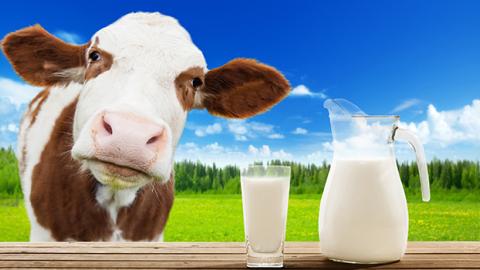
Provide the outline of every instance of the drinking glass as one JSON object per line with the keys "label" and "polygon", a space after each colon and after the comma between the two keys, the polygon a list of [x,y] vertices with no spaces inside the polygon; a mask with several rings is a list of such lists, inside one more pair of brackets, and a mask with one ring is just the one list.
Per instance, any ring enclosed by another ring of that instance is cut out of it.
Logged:
{"label": "drinking glass", "polygon": [[252,165],[242,171],[241,178],[242,199],[247,256],[247,267],[283,267],[283,255],[286,225],[290,180],[290,166],[274,166]]}

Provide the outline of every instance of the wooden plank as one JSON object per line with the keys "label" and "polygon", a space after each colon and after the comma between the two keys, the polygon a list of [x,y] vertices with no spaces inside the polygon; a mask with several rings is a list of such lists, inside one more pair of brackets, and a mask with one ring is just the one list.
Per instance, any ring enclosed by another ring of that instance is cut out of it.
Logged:
{"label": "wooden plank", "polygon": [[[88,243],[6,243],[0,244],[0,268],[95,268],[111,269],[116,268],[125,269],[148,268],[165,268],[175,269],[184,268],[223,269],[245,269],[245,249],[243,243],[129,243]],[[382,269],[480,269],[480,242],[409,242],[407,253],[401,261],[392,264],[367,266],[336,263],[330,261],[320,254],[319,242],[286,242],[285,268],[350,269],[359,269],[363,268]]]}
{"label": "wooden plank", "polygon": [[[109,247],[113,248],[134,247],[172,247],[207,248],[238,247],[243,247],[245,242],[30,242],[1,242],[0,247],[46,247],[44,248],[53,247],[83,247],[102,248]],[[287,245],[294,245],[292,246],[304,245],[309,246],[318,242],[287,242]]]}
{"label": "wooden plank", "polygon": [[52,254],[2,254],[0,257],[0,261],[75,261],[237,261],[245,259],[245,254]]}
{"label": "wooden plank", "polygon": [[480,254],[480,241],[464,241],[462,242],[408,242],[407,253],[466,253],[471,253]]}
{"label": "wooden plank", "polygon": [[[92,261],[174,261],[228,261],[245,260],[245,254],[53,254],[49,253],[47,254],[2,254],[0,258],[3,261],[47,261],[85,261],[83,260]],[[404,260],[432,260],[436,259],[449,260],[462,260],[480,263],[480,256],[476,254],[409,254],[404,257]],[[286,254],[284,259],[291,261],[297,261],[302,260],[309,261],[313,261],[326,258],[320,254]]]}
{"label": "wooden plank", "polygon": [[[205,248],[234,247],[243,247],[245,242],[30,242],[1,242],[0,247],[70,247],[68,246],[77,247],[91,247],[98,248],[111,247],[115,248],[130,247],[189,247],[194,248],[198,247]],[[438,242],[434,241],[432,242],[408,242],[409,247],[449,247],[472,246],[480,246],[480,241],[460,241]],[[295,248],[299,247],[306,248],[312,248],[319,247],[320,242],[316,241],[312,241],[310,242],[286,242],[286,247],[291,248]]]}
{"label": "wooden plank", "polygon": [[[0,261],[0,267],[38,267],[48,268],[52,267],[61,268],[68,268],[72,267],[81,268],[223,268],[228,269],[245,268],[245,259],[239,260],[188,260],[180,261],[176,260],[164,261],[148,261],[144,260],[134,261]],[[445,259],[429,255],[424,255],[427,258],[411,260],[407,258],[396,263],[380,265],[354,265],[331,262],[323,257],[316,257],[308,259],[302,258],[295,260],[291,258],[285,260],[285,264],[286,268],[306,268],[329,269],[356,269],[360,268],[379,269],[432,269],[442,268],[455,269],[459,268],[470,269],[479,269],[480,263],[478,260],[467,260],[464,258],[451,258]]]}
{"label": "wooden plank", "polygon": [[[230,243],[212,243],[208,242],[202,243],[141,243],[137,242],[131,243],[84,243],[80,242],[76,243],[61,242],[59,243],[6,243],[0,244],[0,254],[5,253],[15,253],[19,252],[32,253],[43,253],[47,252],[58,253],[161,253],[245,253],[244,244],[236,242]],[[407,253],[480,253],[480,242],[475,242],[410,242],[408,246]],[[301,243],[295,242],[286,242],[285,253],[320,253],[320,248],[319,242],[305,242]]]}
{"label": "wooden plank", "polygon": [[[195,249],[189,248],[157,248],[159,249],[151,248],[105,248],[101,249],[97,248],[9,248],[1,249],[0,247],[0,254],[9,254],[22,253],[26,254],[31,253],[46,253],[69,254],[100,254],[104,253],[113,254],[161,254],[182,254],[186,253],[199,254],[245,254],[245,248],[240,248],[232,249],[227,248],[215,249],[203,249],[199,248]],[[313,252],[303,252],[306,253],[316,254],[320,251],[316,250]]]}
{"label": "wooden plank", "polygon": [[[207,248],[230,247],[243,247],[245,242],[1,242],[0,247],[7,247],[12,246],[19,247],[23,246],[30,247],[63,247],[67,246],[84,247],[96,247],[100,248],[107,247],[114,247],[118,248],[125,247],[198,247]],[[417,242],[412,241],[407,244],[410,246],[448,246],[455,247],[467,245],[474,245],[478,246],[480,242],[476,241],[450,241],[446,242],[436,241],[425,242],[427,241]],[[286,247],[305,247],[310,248],[319,246],[320,242],[316,241],[311,241],[307,242],[286,242]]]}

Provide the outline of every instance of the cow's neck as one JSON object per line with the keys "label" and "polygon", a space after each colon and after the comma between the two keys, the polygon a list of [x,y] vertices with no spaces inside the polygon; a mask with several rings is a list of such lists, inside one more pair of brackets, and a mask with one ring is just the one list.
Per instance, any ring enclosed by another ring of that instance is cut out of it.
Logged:
{"label": "cow's neck", "polygon": [[117,215],[120,208],[130,206],[134,201],[136,197],[138,191],[141,187],[137,187],[125,189],[115,189],[109,186],[103,185],[98,182],[96,193],[96,199],[99,204],[108,211],[114,225],[116,223]]}

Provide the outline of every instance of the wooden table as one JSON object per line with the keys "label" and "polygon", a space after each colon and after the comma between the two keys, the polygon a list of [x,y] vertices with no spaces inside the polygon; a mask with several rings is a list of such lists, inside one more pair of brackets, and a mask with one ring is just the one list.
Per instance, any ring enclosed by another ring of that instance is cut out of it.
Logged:
{"label": "wooden table", "polygon": [[[0,243],[0,268],[102,268],[107,269],[120,268],[124,269],[155,268],[160,269],[171,268],[236,269],[245,268],[245,250],[242,243],[86,243]],[[480,269],[480,242],[409,242],[407,253],[401,261],[395,263],[375,266],[342,264],[329,261],[319,252],[319,242],[287,242],[285,250],[285,268],[345,269],[359,269],[363,268],[384,269]]]}

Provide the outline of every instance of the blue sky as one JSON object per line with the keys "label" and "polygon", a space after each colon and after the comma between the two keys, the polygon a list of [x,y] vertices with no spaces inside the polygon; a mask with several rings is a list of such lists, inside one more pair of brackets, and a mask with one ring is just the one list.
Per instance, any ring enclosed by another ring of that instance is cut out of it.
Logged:
{"label": "blue sky", "polygon": [[[424,142],[428,158],[480,159],[480,15],[480,1],[202,1],[100,1],[94,4],[43,1],[43,3],[11,2],[5,3],[0,21],[0,35],[37,23],[63,39],[79,43],[87,41],[96,31],[131,11],[157,11],[175,17],[190,33],[195,43],[203,52],[211,69],[237,57],[251,57],[276,67],[285,74],[294,88],[294,93],[269,112],[245,121],[228,121],[213,117],[202,111],[191,112],[178,151],[178,159],[191,158],[220,163],[247,162],[256,159],[284,158],[307,162],[316,162],[329,158],[331,153],[328,116],[322,105],[326,97],[341,97],[349,99],[371,114],[400,114],[403,124],[417,132]],[[18,119],[24,104],[35,90],[23,85],[2,54],[0,58],[0,147],[14,143]],[[413,154],[401,143],[397,152],[401,159],[413,159]]]}

